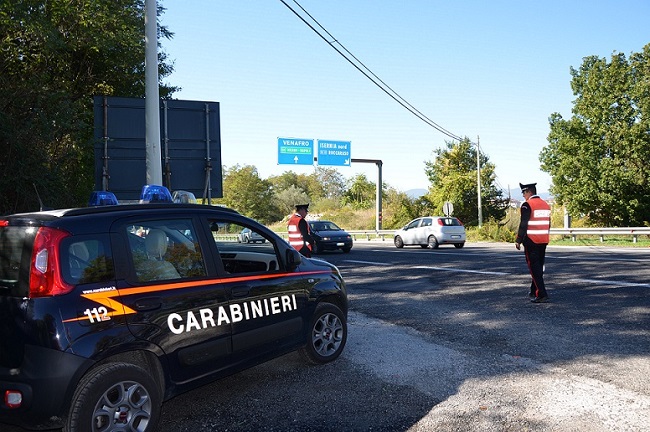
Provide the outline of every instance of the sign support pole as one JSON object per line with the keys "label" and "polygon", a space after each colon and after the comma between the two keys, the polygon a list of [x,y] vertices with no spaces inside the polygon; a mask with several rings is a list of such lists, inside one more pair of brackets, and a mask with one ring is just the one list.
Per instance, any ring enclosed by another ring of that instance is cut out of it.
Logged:
{"label": "sign support pole", "polygon": [[370,159],[358,159],[352,158],[350,162],[357,163],[373,163],[377,165],[378,169],[378,177],[376,187],[376,230],[379,231],[382,229],[382,193],[383,189],[382,178],[382,167],[383,163],[382,160]]}

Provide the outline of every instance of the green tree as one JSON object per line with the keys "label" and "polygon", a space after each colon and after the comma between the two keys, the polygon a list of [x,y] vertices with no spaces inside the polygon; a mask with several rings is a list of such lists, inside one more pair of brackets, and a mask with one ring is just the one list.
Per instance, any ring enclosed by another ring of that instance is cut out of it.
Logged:
{"label": "green tree", "polygon": [[314,174],[315,179],[320,186],[322,191],[321,198],[333,199],[337,199],[342,197],[345,191],[346,181],[342,174],[333,168],[316,167]]}
{"label": "green tree", "polygon": [[[0,149],[0,213],[34,210],[39,205],[34,193],[35,184],[47,206],[68,207],[85,203],[93,186],[93,95],[144,97],[144,3],[140,0],[3,0],[0,8]],[[159,52],[159,75],[161,80],[172,72],[172,66],[166,62],[166,54]],[[171,95],[176,88],[163,85],[160,91],[162,98]],[[171,38],[171,33],[164,27],[159,27],[159,37]]]}
{"label": "green tree", "polygon": [[382,225],[383,229],[393,229],[400,228],[413,219],[419,216],[417,207],[414,199],[410,198],[406,193],[399,191],[391,187],[388,187],[384,197],[382,197],[383,209],[382,208],[383,218]]}
{"label": "green tree", "polygon": [[284,171],[281,175],[275,176],[271,176],[267,179],[270,183],[275,191],[277,192],[288,189],[292,186],[299,189],[304,192],[306,191],[299,185],[298,174],[292,171]]}
{"label": "green tree", "polygon": [[337,170],[332,168],[316,167],[315,171],[311,174],[307,175],[303,174],[297,174],[292,171],[285,172],[278,176],[271,176],[268,180],[271,184],[278,200],[279,205],[281,209],[287,209],[291,210],[295,204],[304,203],[323,203],[323,199],[329,202],[335,202],[341,198],[345,190],[346,181],[343,177]]}
{"label": "green tree", "polygon": [[[458,217],[465,225],[472,226],[478,225],[477,159],[477,148],[466,138],[459,142],[447,142],[445,149],[435,149],[435,161],[425,161],[425,171],[431,183],[428,194],[424,198],[423,202],[428,200],[431,210],[437,214],[442,214],[443,204],[449,200],[454,206],[454,216]],[[502,193],[495,183],[495,166],[489,160],[488,156],[481,152],[479,158],[481,169],[481,189],[482,215],[484,220],[492,219],[501,220],[505,214],[506,208],[506,200],[502,197]]]}
{"label": "green tree", "polygon": [[350,186],[344,194],[343,199],[345,205],[349,205],[356,209],[366,209],[370,208],[374,205],[376,198],[376,188],[375,183],[369,181],[364,174],[359,174],[349,181]]}
{"label": "green tree", "polygon": [[323,196],[323,188],[314,174],[298,174],[292,171],[287,171],[278,176],[271,176],[268,180],[276,191],[280,191],[285,190],[292,186],[302,191],[310,197],[310,201]]}
{"label": "green tree", "polygon": [[216,201],[225,205],[238,211],[244,215],[252,218],[266,224],[276,221],[281,220],[284,215],[282,210],[278,208],[275,202],[275,196],[270,182],[261,178],[260,177],[256,168],[252,165],[236,166],[226,169],[223,179],[223,198]]}
{"label": "green tree", "polygon": [[311,204],[309,196],[301,189],[294,185],[290,185],[289,187],[275,192],[275,204],[282,215],[288,215],[293,213],[296,205],[301,204]]}
{"label": "green tree", "polygon": [[628,60],[624,54],[614,52],[610,61],[596,56],[585,57],[579,69],[571,68],[571,86],[575,97],[572,117],[567,121],[558,113],[551,114],[549,143],[540,154],[541,168],[551,175],[553,183],[551,191],[557,202],[564,205],[572,216],[586,216],[591,223],[609,226],[636,226],[650,223],[650,171],[647,167],[650,159],[650,43],[639,53],[633,53]]}

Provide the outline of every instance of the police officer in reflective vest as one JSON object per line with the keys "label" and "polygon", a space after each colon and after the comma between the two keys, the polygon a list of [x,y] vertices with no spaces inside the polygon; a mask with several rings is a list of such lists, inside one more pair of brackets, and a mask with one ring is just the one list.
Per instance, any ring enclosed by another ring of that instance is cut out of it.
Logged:
{"label": "police officer in reflective vest", "polygon": [[296,213],[291,216],[288,222],[288,234],[289,244],[297,250],[303,255],[307,257],[311,257],[311,253],[314,241],[310,230],[309,225],[305,219],[308,212],[308,204],[295,205]]}
{"label": "police officer in reflective vest", "polygon": [[515,243],[516,247],[519,251],[522,243],[524,247],[526,260],[532,279],[529,296],[532,303],[542,303],[548,301],[548,295],[545,286],[543,277],[546,248],[549,242],[550,219],[551,213],[549,205],[536,194],[536,183],[524,184],[519,183],[522,193],[526,201],[521,206],[521,219]]}

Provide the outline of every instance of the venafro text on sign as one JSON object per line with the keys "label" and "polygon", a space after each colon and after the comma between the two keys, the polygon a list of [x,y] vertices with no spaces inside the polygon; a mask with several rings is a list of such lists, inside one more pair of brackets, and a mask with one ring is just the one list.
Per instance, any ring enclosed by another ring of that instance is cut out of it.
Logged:
{"label": "venafro text on sign", "polygon": [[307,165],[313,165],[313,139],[287,138],[278,138],[278,164]]}

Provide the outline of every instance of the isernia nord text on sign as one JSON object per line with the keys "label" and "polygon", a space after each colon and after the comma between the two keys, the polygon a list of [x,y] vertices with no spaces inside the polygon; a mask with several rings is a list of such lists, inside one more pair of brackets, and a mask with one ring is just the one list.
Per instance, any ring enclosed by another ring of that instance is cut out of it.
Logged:
{"label": "isernia nord text on sign", "polygon": [[318,140],[318,155],[317,157],[318,165],[343,166],[350,166],[351,158],[351,141],[346,141]]}

